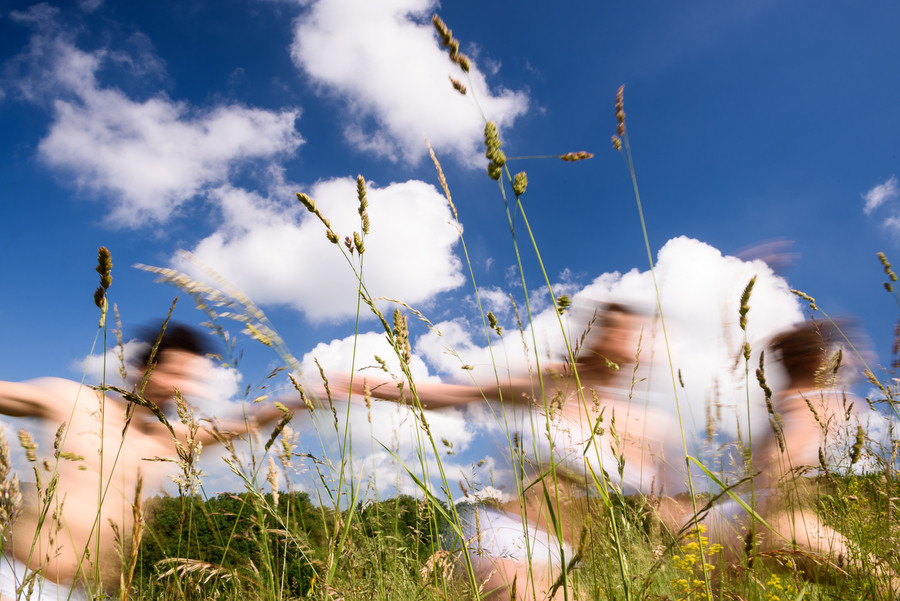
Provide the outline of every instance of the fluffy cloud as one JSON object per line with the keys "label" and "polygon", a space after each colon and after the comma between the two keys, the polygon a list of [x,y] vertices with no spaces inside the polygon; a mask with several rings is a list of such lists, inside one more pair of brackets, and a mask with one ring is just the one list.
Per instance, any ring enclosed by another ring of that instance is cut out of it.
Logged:
{"label": "fluffy cloud", "polygon": [[[747,399],[743,360],[737,361],[744,339],[738,323],[741,293],[754,274],[757,278],[750,301],[748,338],[756,358],[773,334],[803,319],[801,307],[785,281],[761,261],[748,262],[721,254],[716,248],[686,237],[671,240],[659,251],[656,272],[674,372],[680,372],[685,387],[677,391],[685,416],[694,432],[703,430],[707,401],[715,401],[723,408],[723,432],[735,434],[739,421],[746,432]],[[504,373],[524,374],[536,356],[543,362],[550,358],[557,360],[565,355],[563,328],[571,342],[582,334],[589,311],[577,311],[578,306],[589,310],[600,300],[620,302],[652,315],[656,312],[654,287],[650,272],[635,269],[627,273],[605,273],[573,295],[574,309],[560,321],[552,307],[538,313],[523,339],[538,342],[526,355],[514,323],[509,323],[503,338],[489,347],[475,341],[483,338],[483,332],[472,333],[457,321],[435,324],[443,335],[431,332],[417,339],[415,350],[449,380],[466,380],[471,377],[491,381],[495,365]],[[674,400],[665,341],[658,320],[648,318],[644,331],[638,379],[645,378],[638,386],[641,395],[657,406],[674,412]],[[750,394],[754,421],[764,416],[760,393],[754,377],[755,364],[751,366]],[[772,386],[777,386],[777,369],[769,375]],[[462,363],[475,367],[473,371],[460,371]]]}
{"label": "fluffy cloud", "polygon": [[483,134],[483,120],[472,99],[474,93],[484,114],[501,126],[511,124],[515,118],[525,112],[528,104],[525,94],[502,89],[492,92],[483,74],[474,63],[469,78],[470,94],[464,97],[452,89],[447,75],[466,81],[465,75],[440,48],[430,22],[431,12],[437,4],[435,0],[391,0],[387,2],[356,2],[352,0],[318,0],[297,20],[291,52],[294,63],[325,91],[342,99],[346,105],[348,121],[344,131],[348,140],[360,148],[396,159],[417,160],[426,153],[422,137],[426,135],[439,153],[452,153],[465,162],[472,164],[476,161]]}
{"label": "fluffy cloud", "polygon": [[[727,440],[735,436],[738,428],[747,433],[748,407],[754,431],[768,430],[762,394],[754,376],[759,354],[772,335],[804,319],[800,304],[786,284],[766,263],[725,256],[707,244],[683,237],[671,240],[659,251],[656,272],[675,378],[683,381],[677,392],[692,453],[700,453],[699,442],[706,425],[707,406],[722,415],[717,428]],[[635,269],[627,273],[606,273],[573,294],[573,308],[560,319],[552,307],[539,312],[523,336],[517,333],[513,316],[506,315],[504,336],[486,345],[481,324],[471,325],[461,319],[437,323],[435,329],[415,340],[413,363],[418,381],[434,381],[427,368],[434,368],[447,382],[494,382],[496,377],[524,375],[537,356],[544,365],[549,360],[559,360],[565,355],[563,329],[571,342],[580,337],[598,301],[617,301],[647,314],[633,394],[636,403],[646,403],[674,417],[673,373],[669,369],[666,344],[656,312],[654,286],[650,272]],[[491,483],[505,491],[509,484],[508,450],[502,444],[513,430],[527,434],[531,429],[526,415],[502,415],[495,406],[477,403],[465,408],[464,420],[439,422],[451,443],[461,439],[460,447],[488,453],[497,459]],[[327,369],[347,373],[352,337],[329,345],[321,345],[312,352]],[[750,300],[747,337],[753,351],[748,382],[741,352],[744,336],[739,326],[740,297],[749,280],[757,277]],[[380,334],[360,335],[357,350],[357,366],[371,366],[373,354],[391,360],[392,352]],[[388,414],[377,413],[373,418],[378,441],[396,435],[396,422],[388,422]],[[767,362],[767,375],[770,386],[777,391],[783,378],[775,361]],[[387,458],[365,451],[367,465],[387,465]],[[627,393],[631,373],[624,374],[623,394]],[[403,440],[413,445],[416,439],[407,433]],[[680,441],[672,439],[673,447],[680,454]],[[364,433],[373,427],[361,422]],[[523,338],[531,348],[523,350]]]}
{"label": "fluffy cloud", "polygon": [[[243,289],[255,302],[293,306],[314,321],[338,319],[356,314],[357,278],[341,251],[326,240],[324,226],[298,203],[288,206],[279,205],[247,191],[224,186],[210,194],[224,210],[224,223],[220,230],[200,242],[193,251],[194,256]],[[452,252],[459,236],[445,199],[433,186],[416,180],[382,187],[368,186],[368,197],[371,232],[365,239],[362,273],[369,291],[375,297],[388,294],[410,304],[423,303],[439,292],[455,288],[462,283],[461,264]],[[360,229],[355,179],[341,178],[320,182],[309,193],[341,239]],[[176,261],[176,268],[197,272],[190,264]]]}
{"label": "fluffy cloud", "polygon": [[[236,167],[249,160],[267,160],[293,151],[303,142],[295,127],[298,110],[268,111],[236,104],[202,109],[172,100],[163,94],[141,101],[132,99],[118,89],[101,86],[96,74],[106,61],[123,62],[123,55],[99,50],[88,53],[76,47],[54,23],[55,11],[40,6],[26,13],[16,13],[16,20],[38,27],[26,50],[7,67],[17,73],[14,86],[25,100],[49,104],[53,117],[48,134],[39,144],[40,157],[49,165],[75,175],[74,182],[82,189],[109,195],[112,205],[109,219],[120,226],[137,227],[148,221],[164,222],[185,202],[228,179]],[[158,61],[150,56],[148,70],[158,70]],[[129,69],[139,72],[144,68],[132,60]]]}
{"label": "fluffy cloud", "polygon": [[895,198],[900,194],[898,190],[898,180],[896,176],[892,176],[883,183],[875,186],[864,194],[862,196],[865,201],[864,210],[865,214],[869,215],[886,201],[890,199]]}

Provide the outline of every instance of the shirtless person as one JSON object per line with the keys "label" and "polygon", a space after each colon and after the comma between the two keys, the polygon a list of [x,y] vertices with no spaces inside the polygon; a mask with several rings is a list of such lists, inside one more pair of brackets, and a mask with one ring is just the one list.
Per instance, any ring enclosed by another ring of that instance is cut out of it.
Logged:
{"label": "shirtless person", "polygon": [[[760,442],[754,445],[753,459],[755,512],[769,525],[755,524],[757,551],[762,554],[778,554],[785,551],[809,578],[833,580],[842,578],[841,571],[825,568],[829,566],[877,573],[886,586],[898,590],[896,576],[877,570],[874,558],[865,566],[852,564],[847,561],[855,556],[846,538],[823,522],[815,510],[816,482],[807,476],[817,474],[822,461],[828,461],[830,442],[839,441],[846,442],[849,434],[847,426],[854,422],[856,397],[836,387],[836,372],[828,366],[829,350],[843,339],[834,325],[807,321],[784,332],[774,338],[769,345],[784,367],[788,380],[782,391],[774,395],[772,404],[779,417]],[[709,543],[722,545],[726,561],[738,564],[745,556],[751,517],[734,499],[725,499],[713,506],[701,523],[707,527]],[[693,520],[690,508],[682,503],[679,510],[672,512],[673,503],[660,517],[675,532]],[[744,501],[750,503],[749,495],[741,494]]]}
{"label": "shirtless person", "polygon": [[[2,554],[0,558],[0,601],[18,599],[16,588],[22,588],[22,598],[33,587],[33,599],[85,599],[85,587],[97,592],[101,583],[109,590],[118,586],[123,561],[114,548],[112,521],[127,541],[134,523],[133,504],[141,486],[152,491],[164,483],[173,464],[152,459],[174,457],[176,445],[171,432],[147,407],[127,403],[117,396],[106,396],[96,390],[65,379],[43,378],[20,383],[0,381],[0,415],[39,418],[50,432],[58,431],[55,456],[43,467],[36,463],[40,476],[39,491],[29,494],[10,532],[7,524],[3,524]],[[138,380],[149,368],[150,376],[139,395],[164,412],[173,405],[176,391],[188,396],[195,392],[208,365],[205,356],[208,346],[199,333],[185,326],[169,323],[159,342],[153,364],[149,364],[150,350],[137,360]],[[256,416],[260,424],[284,416],[283,411],[269,406]],[[171,419],[170,424],[182,445],[187,443],[188,427]],[[194,438],[205,445],[218,441],[212,433],[201,428]],[[240,433],[247,429],[243,421],[227,427]],[[38,573],[29,581],[28,574]],[[155,338],[148,341],[152,348]]]}
{"label": "shirtless person", "polygon": [[[579,539],[585,500],[596,492],[595,475],[603,487],[617,488],[626,494],[650,490],[657,478],[668,419],[657,419],[656,412],[630,403],[627,397],[628,384],[619,384],[626,366],[634,362],[642,318],[621,305],[611,304],[597,310],[596,331],[587,333],[585,347],[579,350],[574,367],[566,362],[542,368],[541,374],[511,380],[498,389],[497,383],[480,385],[416,384],[415,394],[424,409],[436,409],[492,399],[527,407],[534,417],[535,447],[524,446],[529,481],[522,496],[505,503],[500,510],[477,506],[479,532],[474,531],[473,518],[463,517],[471,541],[467,542],[475,573],[491,601],[509,600],[515,587],[517,599],[545,599],[559,576],[564,563],[570,562]],[[360,376],[349,390],[346,378],[331,378],[332,388],[361,395],[369,391],[376,398],[400,402],[404,393],[393,382],[373,383]],[[551,521],[549,502],[560,526],[561,540],[557,537]],[[617,442],[610,433],[614,413]],[[555,477],[546,475],[550,465],[555,466]],[[618,461],[625,460],[620,477]],[[552,598],[564,598],[561,589]],[[610,477],[604,481],[604,470]]]}

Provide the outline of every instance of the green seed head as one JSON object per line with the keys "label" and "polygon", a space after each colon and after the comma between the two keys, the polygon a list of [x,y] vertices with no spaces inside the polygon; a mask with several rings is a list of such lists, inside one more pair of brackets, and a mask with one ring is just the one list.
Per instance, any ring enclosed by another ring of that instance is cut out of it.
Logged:
{"label": "green seed head", "polygon": [[522,195],[525,191],[527,187],[528,182],[526,173],[524,171],[517,173],[514,177],[512,187],[514,194],[518,197]]}

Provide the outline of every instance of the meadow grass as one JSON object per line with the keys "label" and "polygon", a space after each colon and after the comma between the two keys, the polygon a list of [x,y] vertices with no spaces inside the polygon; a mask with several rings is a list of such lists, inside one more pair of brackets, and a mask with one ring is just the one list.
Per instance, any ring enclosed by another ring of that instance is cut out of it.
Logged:
{"label": "meadow grass", "polygon": [[[210,319],[206,325],[231,349],[235,339],[222,322],[236,322],[247,336],[277,352],[286,369],[271,372],[265,380],[287,377],[309,410],[331,417],[315,432],[324,452],[311,460],[319,494],[315,498],[294,489],[297,438],[289,413],[260,437],[249,436],[250,455],[243,455],[223,436],[227,464],[244,484],[244,491],[208,497],[196,462],[202,448],[194,438],[201,425],[189,406],[178,397],[178,418],[191,434],[184,440],[172,435],[178,467],[178,496],[143,499],[140,487],[134,493],[134,527],[113,540],[122,559],[122,574],[115,589],[100,590],[100,573],[82,573],[96,599],[106,594],[122,599],[325,600],[463,599],[508,594],[525,598],[535,590],[536,573],[516,581],[506,593],[491,590],[470,554],[451,551],[469,537],[462,518],[476,491],[461,489],[442,464],[446,443],[434,438],[412,372],[408,317],[433,328],[426,316],[401,302],[389,318],[365,286],[365,242],[370,230],[365,178],[358,177],[359,229],[342,237],[307,194],[297,198],[323,225],[323,235],[343,254],[358,283],[357,333],[362,311],[372,311],[399,359],[401,381],[417,425],[416,465],[400,464],[398,477],[414,481],[418,494],[382,500],[367,494],[351,460],[349,406],[329,393],[318,399],[301,386],[299,363],[260,308],[235,286],[212,273],[204,283],[171,269],[144,267],[189,294]],[[779,417],[762,363],[754,371],[746,336],[740,349],[748,392],[752,371],[765,395],[773,432],[749,433],[736,454],[714,442],[712,410],[707,446],[710,455],[744,458],[732,471],[692,453],[678,395],[680,378],[667,357],[680,433],[687,490],[674,499],[623,495],[616,479],[628,467],[614,420],[603,423],[614,443],[615,465],[605,464],[594,444],[600,469],[573,483],[538,447],[526,449],[512,425],[512,403],[495,363],[494,388],[483,395],[500,401],[488,407],[506,437],[507,460],[515,467],[515,493],[524,514],[534,491],[550,510],[545,516],[548,530],[575,543],[570,548],[560,545],[560,568],[549,588],[554,599],[676,600],[731,599],[762,601],[813,599],[892,599],[891,580],[900,570],[900,529],[898,525],[900,433],[890,431],[886,439],[872,440],[848,412],[821,420],[824,436],[850,441],[848,455],[834,460],[823,455],[817,474],[787,481],[783,502],[788,514],[807,509],[845,538],[850,556],[827,556],[786,544],[777,549],[760,547],[755,533],[771,528],[753,484],[752,438],[780,435]],[[543,285],[556,312],[580,406],[592,416],[594,401],[582,385],[576,359],[585,335],[571,338],[562,319],[570,300],[554,293],[521,198],[527,193],[527,174],[511,172],[496,125],[485,119],[486,174],[498,184],[520,276],[521,315],[518,333],[533,350],[538,345],[531,328],[534,308],[522,257],[529,252],[538,264]],[[728,558],[719,543],[710,541],[703,518],[716,503],[742,503],[750,529],[741,556]],[[43,526],[52,528],[56,464],[67,459],[59,453],[61,429],[53,456],[41,464],[26,432],[19,439],[32,461]],[[614,148],[622,154],[633,185],[651,271],[653,263],[625,120],[622,88],[616,97]],[[9,527],[21,503],[19,482],[10,465],[7,441],[0,437],[0,516]],[[121,346],[121,326],[113,329],[118,345],[109,344],[108,303],[112,263],[104,248],[97,261],[101,282],[94,299],[100,311],[98,334],[103,346]],[[537,353],[531,356],[535,388],[531,394],[535,410],[551,415],[558,400]],[[865,371],[879,398],[866,399],[896,414],[896,384],[890,371],[877,377],[868,365]],[[482,309],[481,296],[461,230],[457,228],[489,349],[501,332],[495,317]],[[469,62],[446,24],[435,15],[434,24],[450,58],[467,74]],[[750,280],[735,310],[745,335],[754,282]],[[454,218],[460,219],[437,156],[428,147]],[[678,529],[661,517],[666,504],[685,510]],[[141,404],[146,378],[131,391],[120,391],[126,400]],[[550,435],[542,420],[531,420],[532,441]],[[568,163],[588,159],[590,153],[573,152],[551,157]],[[537,482],[525,472],[529,461],[547,465]],[[798,292],[818,319],[830,321],[807,294]],[[881,255],[891,294],[896,278],[886,257]],[[656,303],[661,335],[668,340],[658,290]],[[451,78],[456,92],[472,95],[472,86]],[[100,537],[81,557],[100,554]],[[354,356],[354,365],[369,364],[374,358]],[[708,491],[693,488],[701,478],[711,484]],[[116,449],[104,449],[107,461],[115,461]],[[290,476],[281,487],[280,473]]]}

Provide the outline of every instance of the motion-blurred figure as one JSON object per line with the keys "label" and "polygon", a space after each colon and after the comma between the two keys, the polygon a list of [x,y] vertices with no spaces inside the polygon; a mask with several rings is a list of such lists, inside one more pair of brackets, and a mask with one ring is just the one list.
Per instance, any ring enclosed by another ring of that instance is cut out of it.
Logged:
{"label": "motion-blurred figure", "polygon": [[[40,480],[36,489],[29,492],[13,525],[2,524],[2,554],[0,558],[0,600],[5,601],[26,597],[33,588],[33,599],[87,599],[86,586],[96,587],[95,573],[110,592],[119,585],[123,560],[114,547],[114,522],[126,540],[131,534],[135,519],[134,508],[142,486],[155,491],[165,482],[172,465],[153,460],[176,456],[173,435],[151,409],[64,379],[44,378],[23,382],[0,382],[0,413],[10,416],[39,418],[50,432],[55,431],[54,459],[34,468]],[[150,357],[157,335],[147,340],[149,350],[133,364],[136,383],[150,373],[139,396],[163,412],[174,404],[176,394],[195,394],[209,367],[205,355],[210,349],[202,335],[187,326],[169,323],[157,346],[155,357]],[[220,436],[202,428],[192,435],[188,426],[172,420],[171,427],[181,444],[190,447],[189,437],[205,445],[221,440]],[[279,418],[284,412],[269,406],[255,416],[261,424]],[[231,434],[247,430],[244,421],[225,425]]]}
{"label": "motion-blurred figure", "polygon": [[[740,497],[769,527],[754,519],[734,498],[718,502],[701,521],[708,529],[709,543],[722,545],[728,562],[738,563],[750,553],[774,556],[790,556],[809,578],[835,579],[841,572],[822,568],[829,565],[844,569],[876,571],[874,563],[864,566],[850,563],[853,553],[846,538],[822,522],[815,510],[817,481],[809,477],[820,473],[820,469],[838,467],[834,448],[845,448],[843,469],[851,467],[854,438],[859,436],[857,410],[859,399],[841,388],[838,378],[842,336],[834,324],[806,322],[777,335],[768,345],[784,368],[788,380],[782,390],[772,395],[770,412],[771,425],[760,442],[755,441],[752,457],[752,488],[741,492]],[[679,519],[670,505],[664,506],[660,515],[674,530],[683,529],[694,517],[683,502]]]}
{"label": "motion-blurred figure", "polygon": [[[565,564],[571,561],[581,533],[588,496],[596,493],[598,484],[614,495],[614,488],[625,494],[650,491],[653,486],[661,487],[659,467],[670,420],[629,400],[628,368],[635,360],[643,317],[616,303],[597,308],[592,329],[584,336],[584,346],[575,349],[576,363],[560,363],[541,368],[541,372],[505,382],[474,385],[424,384],[411,386],[411,392],[425,409],[435,409],[488,400],[503,401],[507,407],[524,406],[527,410],[526,424],[531,423],[533,445],[525,445],[519,433],[511,433],[514,463],[522,466],[527,480],[519,483],[519,497],[493,508],[477,504],[463,518],[467,549],[479,582],[491,601],[511,599],[514,589],[516,599],[545,599],[552,590],[559,591],[551,598],[562,598],[560,577]],[[352,393],[401,402],[405,394],[394,382],[374,383],[358,376],[353,382]],[[332,378],[342,392],[350,392],[347,378]]]}

